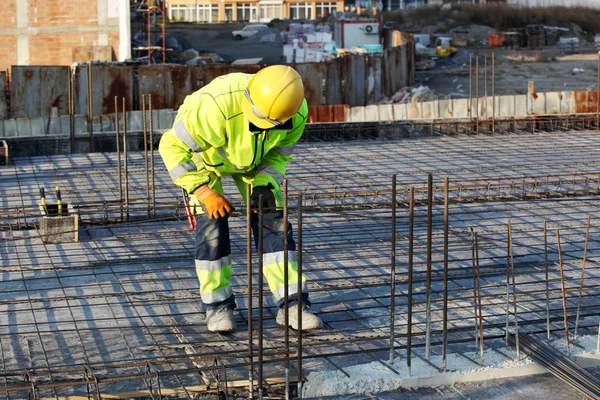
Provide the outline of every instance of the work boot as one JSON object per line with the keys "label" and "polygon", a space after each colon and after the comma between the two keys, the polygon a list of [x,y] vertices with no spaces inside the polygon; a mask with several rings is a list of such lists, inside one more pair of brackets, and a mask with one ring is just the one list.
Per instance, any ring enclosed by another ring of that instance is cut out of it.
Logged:
{"label": "work boot", "polygon": [[[302,330],[305,331],[318,329],[322,328],[323,323],[321,319],[310,311],[309,307],[303,304],[302,315]],[[298,331],[298,304],[297,304],[289,308],[289,326]],[[277,324],[285,326],[285,309],[281,308],[278,313],[276,319]]]}
{"label": "work boot", "polygon": [[213,310],[208,309],[206,312],[206,317],[208,329],[210,332],[227,333],[232,332],[236,330],[236,326],[235,321],[233,314],[233,310],[227,307],[226,307]]}

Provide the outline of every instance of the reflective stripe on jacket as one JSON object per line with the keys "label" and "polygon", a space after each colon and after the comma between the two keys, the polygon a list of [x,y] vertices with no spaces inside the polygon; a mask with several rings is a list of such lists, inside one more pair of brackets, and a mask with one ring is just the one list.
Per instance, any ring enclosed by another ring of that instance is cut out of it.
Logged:
{"label": "reflective stripe on jacket", "polygon": [[187,97],[179,109],[172,129],[164,133],[160,142],[159,151],[173,181],[190,193],[203,184],[209,182],[211,173],[220,176],[242,174],[251,178],[253,187],[272,184],[276,195],[280,194],[280,186],[286,171],[285,165],[291,160],[292,149],[303,133],[308,115],[308,107],[305,99],[300,109],[283,127],[262,131],[257,128],[252,129],[242,112],[242,101],[245,97],[244,92],[253,74],[233,73],[217,78],[207,85]]}

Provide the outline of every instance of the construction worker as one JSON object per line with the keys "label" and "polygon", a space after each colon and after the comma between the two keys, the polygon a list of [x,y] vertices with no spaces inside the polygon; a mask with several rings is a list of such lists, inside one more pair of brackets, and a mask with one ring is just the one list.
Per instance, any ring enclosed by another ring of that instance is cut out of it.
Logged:
{"label": "construction worker", "polygon": [[[219,77],[186,98],[178,111],[173,128],[163,135],[158,149],[173,181],[190,194],[190,207],[197,213],[195,263],[202,301],[205,305],[208,330],[215,332],[230,332],[236,329],[233,312],[236,305],[230,282],[232,271],[228,219],[232,207],[223,192],[221,177],[232,176],[245,202],[249,200],[252,207],[256,208],[261,197],[265,213],[263,218],[264,274],[274,297],[280,309],[275,320],[282,326],[285,320],[284,299],[283,226],[282,203],[281,186],[294,145],[302,135],[308,115],[308,109],[301,77],[292,67],[275,65],[264,68],[255,74],[233,73]],[[289,326],[298,329],[298,278],[295,245],[290,224],[288,225]],[[320,329],[322,321],[310,311],[306,279],[302,275],[302,330]],[[258,231],[258,216],[253,212],[251,224],[256,244]],[[251,184],[251,199],[246,199],[246,187]]]}

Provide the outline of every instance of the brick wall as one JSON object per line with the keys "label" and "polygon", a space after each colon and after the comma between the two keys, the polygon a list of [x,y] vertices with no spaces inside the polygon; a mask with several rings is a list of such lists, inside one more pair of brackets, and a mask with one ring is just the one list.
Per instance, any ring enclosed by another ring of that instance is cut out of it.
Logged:
{"label": "brick wall", "polygon": [[19,0],[2,0],[2,11],[0,14],[0,29],[12,28],[16,28],[16,2]]}
{"label": "brick wall", "polygon": [[[97,46],[106,45],[107,38],[114,57],[119,53],[119,22],[117,17],[108,19],[108,9],[103,13],[104,17],[101,26],[97,0],[0,0],[3,9],[0,15],[0,55],[0,71],[10,69],[12,65],[72,65],[74,48],[90,48]],[[108,0],[109,6],[115,8],[115,0]],[[22,18],[20,25],[16,15]],[[111,51],[104,51],[103,54],[110,54]]]}
{"label": "brick wall", "polygon": [[98,11],[97,0],[62,0],[58,1],[38,0],[29,0],[29,23],[31,27],[63,27],[86,26],[98,25]]}
{"label": "brick wall", "polygon": [[51,34],[30,36],[31,65],[70,65],[72,61],[74,47],[91,46],[97,44],[97,39],[98,35],[93,33],[87,34]]}

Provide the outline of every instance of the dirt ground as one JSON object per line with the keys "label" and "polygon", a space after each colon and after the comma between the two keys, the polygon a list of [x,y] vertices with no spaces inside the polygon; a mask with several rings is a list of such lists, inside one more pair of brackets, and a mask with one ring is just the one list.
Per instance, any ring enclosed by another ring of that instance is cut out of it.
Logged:
{"label": "dirt ground", "polygon": [[[535,85],[535,90],[539,92],[557,91],[588,90],[597,90],[598,72],[598,56],[591,47],[582,50],[582,54],[566,55],[561,55],[556,48],[546,48],[537,51],[528,49],[518,50],[484,47],[463,49],[480,57],[479,92],[482,97],[485,93],[485,79],[484,56],[488,55],[487,87],[488,95],[492,95],[492,80],[491,53],[495,52],[495,91],[496,95],[519,94],[527,93],[528,81],[533,80]],[[469,95],[469,59],[467,55],[463,62],[434,68],[426,71],[416,71],[416,85],[427,86],[435,92],[441,95]],[[475,61],[473,61],[473,96],[476,91],[476,74]],[[530,61],[535,59],[545,59],[549,61]],[[574,72],[575,68],[584,70]]]}

